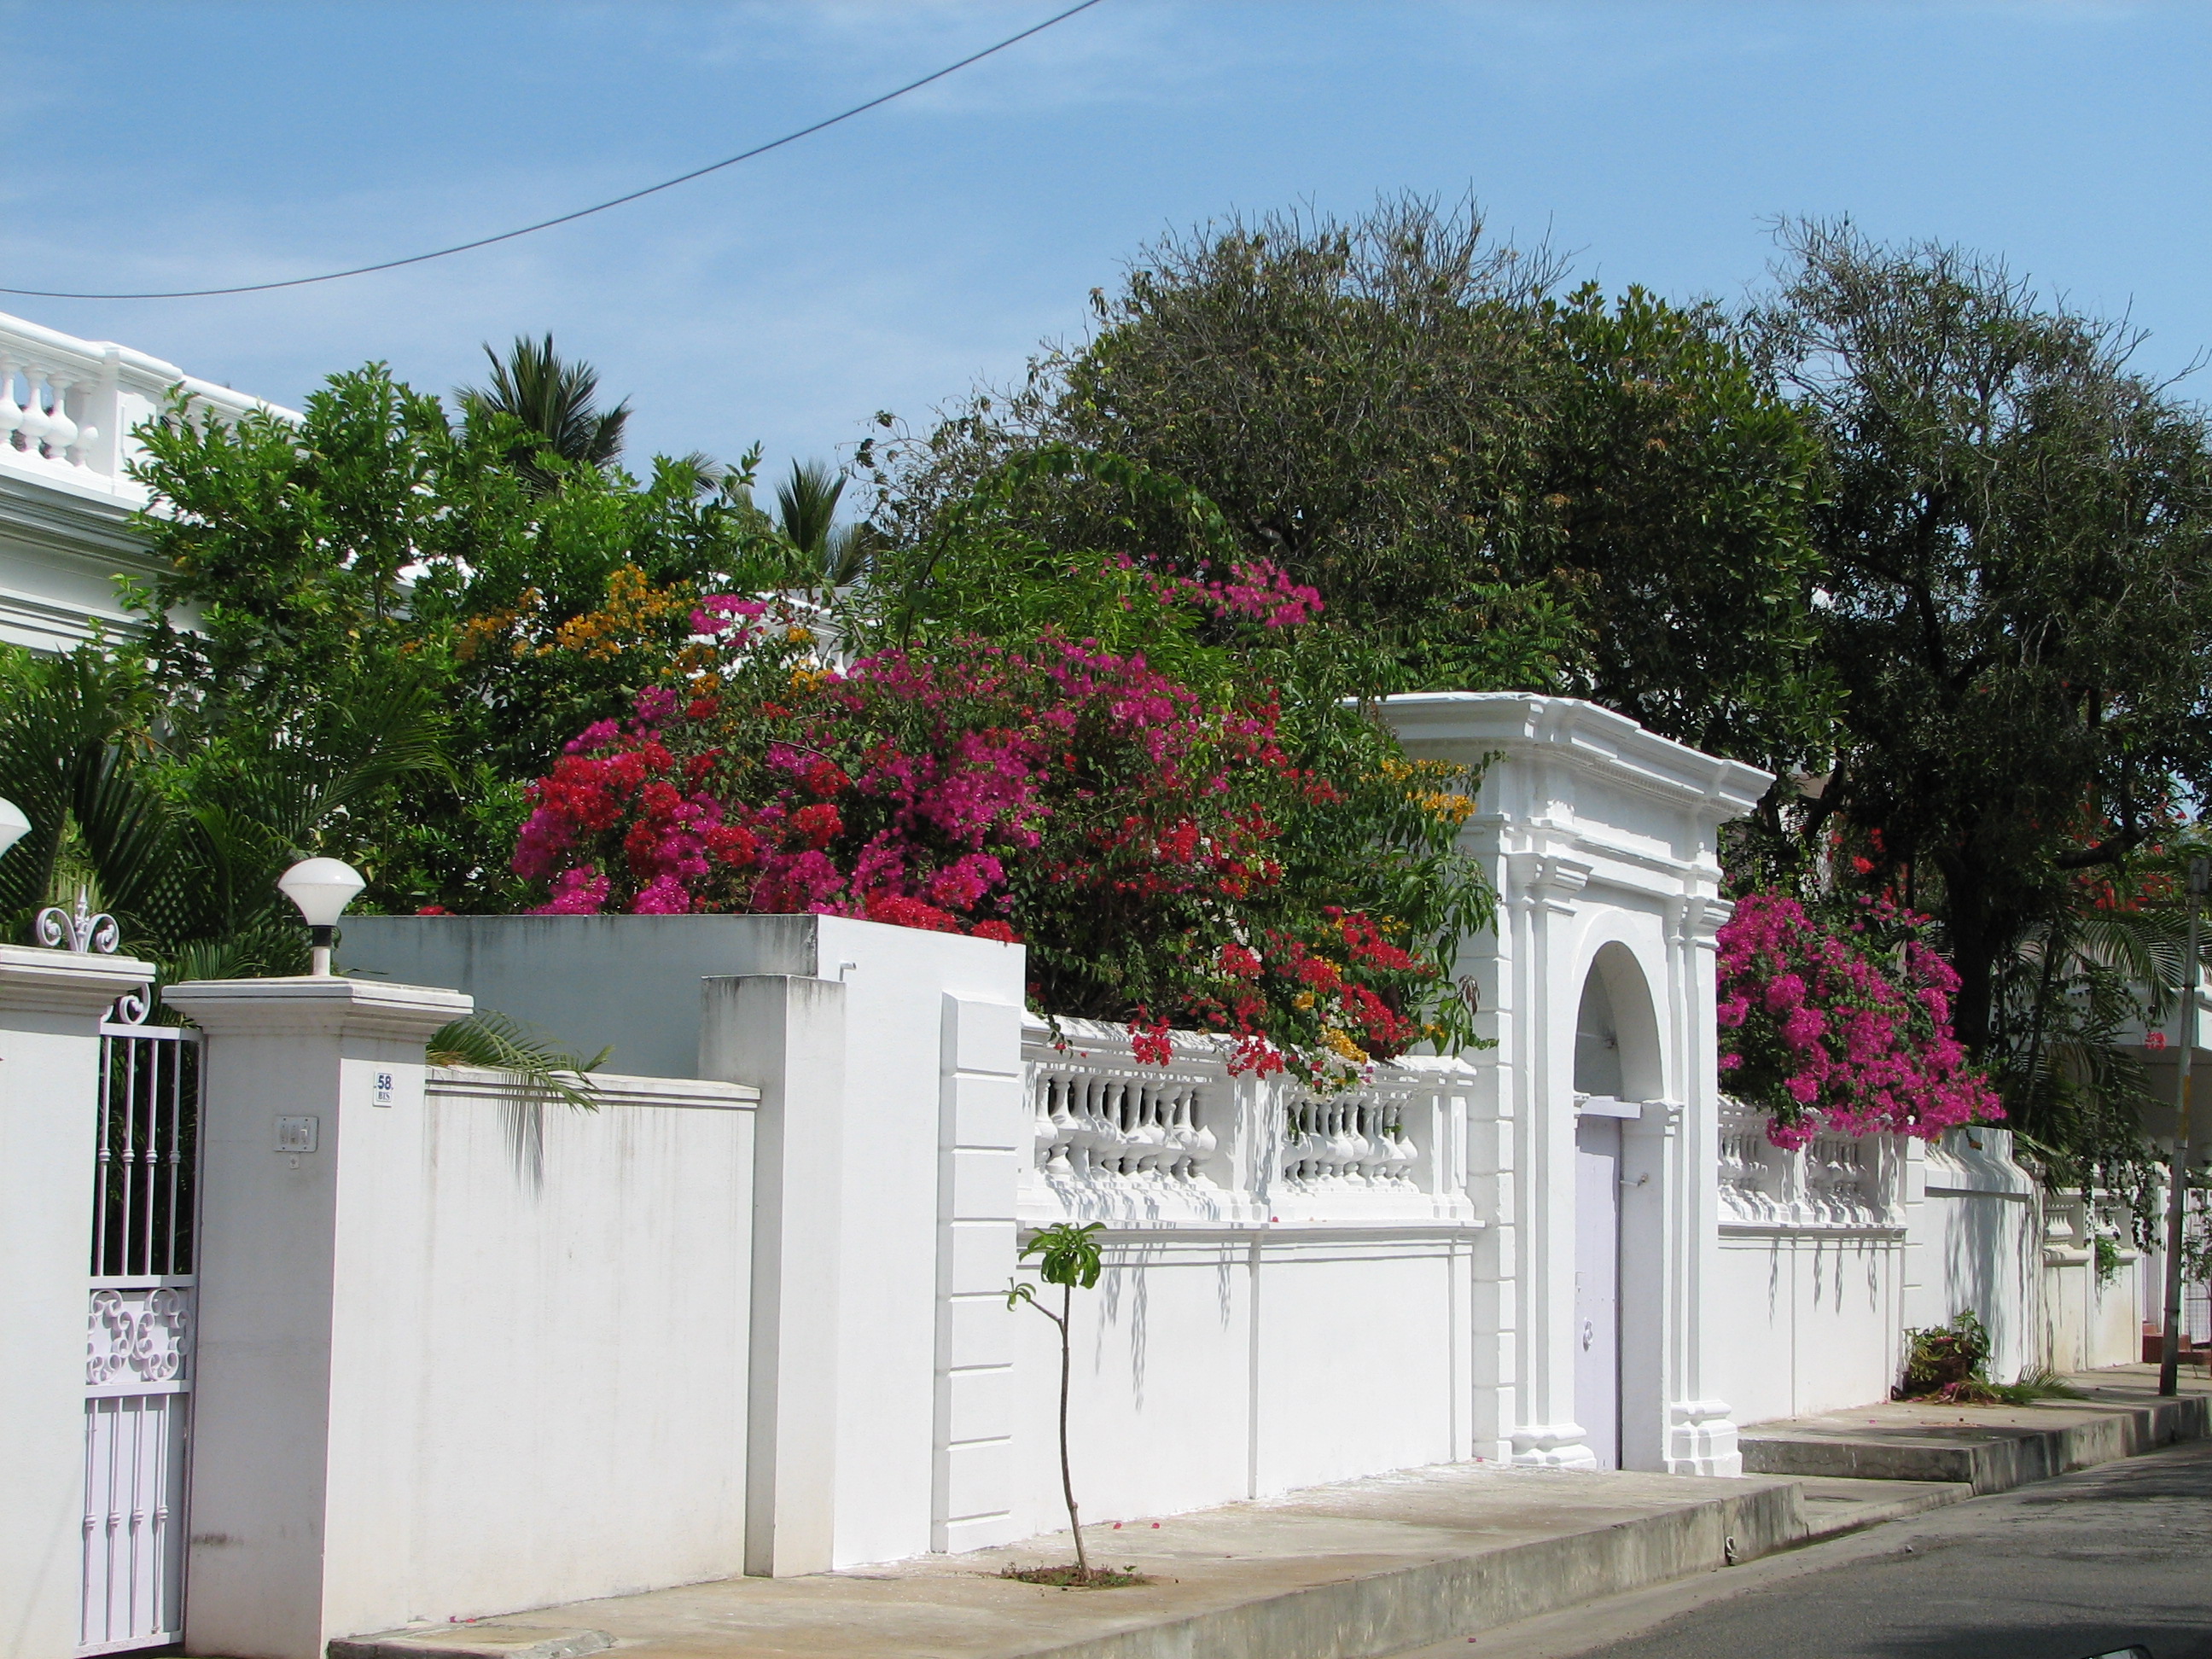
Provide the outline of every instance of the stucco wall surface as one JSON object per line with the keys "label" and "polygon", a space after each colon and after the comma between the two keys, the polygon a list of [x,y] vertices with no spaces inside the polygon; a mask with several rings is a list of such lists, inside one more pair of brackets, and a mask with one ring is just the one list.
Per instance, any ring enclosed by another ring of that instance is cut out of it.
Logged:
{"label": "stucco wall surface", "polygon": [[[1470,1243],[1352,1227],[1269,1237],[1115,1236],[1098,1288],[1076,1296],[1071,1431],[1077,1494],[1086,1517],[1106,1520],[1181,1511],[1383,1471],[1468,1457],[1470,1397],[1465,1320]],[[1036,1312],[1015,1310],[1017,1522],[1023,1533],[1065,1526],[1056,1446],[1057,1332]]]}
{"label": "stucco wall surface", "polygon": [[1719,1255],[1726,1339],[1720,1347],[1719,1391],[1735,1407],[1739,1423],[1755,1424],[1886,1400],[1894,1382],[1902,1279],[1901,1240],[1800,1233],[1723,1237]]}
{"label": "stucco wall surface", "polygon": [[416,1132],[396,1135],[373,1170],[353,1167],[386,1224],[371,1249],[383,1295],[358,1316],[375,1322],[374,1364],[357,1386],[388,1409],[385,1492],[406,1501],[360,1520],[384,1607],[433,1620],[714,1577],[742,1571],[747,1314],[753,1112],[734,1088],[610,1076],[599,1084],[599,1110],[522,1102],[496,1073],[432,1072]]}

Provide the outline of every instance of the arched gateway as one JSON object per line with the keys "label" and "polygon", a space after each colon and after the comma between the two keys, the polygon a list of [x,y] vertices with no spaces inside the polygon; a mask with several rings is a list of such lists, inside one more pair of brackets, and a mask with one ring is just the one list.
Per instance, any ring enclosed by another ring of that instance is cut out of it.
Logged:
{"label": "arched gateway", "polygon": [[1718,1230],[1714,933],[1726,916],[1715,843],[1718,825],[1750,810],[1770,781],[1766,774],[1664,740],[1595,704],[1530,695],[1458,693],[1391,698],[1383,710],[1413,756],[1488,768],[1461,845],[1482,861],[1500,896],[1498,928],[1465,942],[1459,971],[1476,988],[1482,1030],[1497,1046],[1468,1057],[1483,1071],[1469,1175],[1492,1223],[1478,1253],[1475,1293],[1477,1443],[1514,1462],[1720,1474],[1741,1472],[1729,1405],[1710,1396]]}

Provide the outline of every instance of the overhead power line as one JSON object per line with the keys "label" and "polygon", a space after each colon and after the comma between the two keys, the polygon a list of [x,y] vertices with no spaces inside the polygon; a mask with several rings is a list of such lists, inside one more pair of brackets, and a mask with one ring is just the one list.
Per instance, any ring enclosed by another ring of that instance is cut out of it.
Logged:
{"label": "overhead power line", "polygon": [[0,294],[22,297],[112,301],[164,300],[231,295],[306,286],[416,264],[514,240],[573,222],[633,202],[757,157],[857,117],[983,60],[1097,5],[1102,0],[1082,0],[1060,12],[943,68],[848,109],[727,158],[586,207],[507,231],[421,253],[304,277],[200,289],[125,293],[43,290],[0,286]]}

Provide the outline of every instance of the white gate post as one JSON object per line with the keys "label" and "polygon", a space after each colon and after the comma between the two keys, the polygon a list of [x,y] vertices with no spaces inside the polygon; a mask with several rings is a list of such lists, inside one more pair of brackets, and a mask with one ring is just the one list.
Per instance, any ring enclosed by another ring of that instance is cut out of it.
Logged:
{"label": "white gate post", "polygon": [[402,1319],[417,1231],[406,1203],[422,1102],[425,1040],[440,1026],[470,1012],[471,999],[453,991],[331,976],[194,982],[169,988],[164,1000],[203,1027],[201,1298],[186,1639],[188,1650],[245,1659],[321,1659],[328,1639],[374,1627],[408,1553],[395,1532],[409,1520],[392,1473],[410,1403],[383,1359],[392,1319]]}
{"label": "white gate post", "polygon": [[85,1363],[102,1011],[124,994],[151,981],[153,968],[137,959],[31,947],[0,946],[0,1659],[56,1659],[79,1644],[85,1504]]}

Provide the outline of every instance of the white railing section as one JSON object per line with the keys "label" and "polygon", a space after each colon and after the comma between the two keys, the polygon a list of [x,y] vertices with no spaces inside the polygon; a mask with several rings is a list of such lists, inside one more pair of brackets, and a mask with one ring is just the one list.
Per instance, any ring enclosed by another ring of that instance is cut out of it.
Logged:
{"label": "white railing section", "polygon": [[1231,1075],[1228,1044],[1202,1034],[1176,1033],[1168,1065],[1139,1060],[1125,1026],[1066,1019],[1055,1033],[1038,1021],[1025,1037],[1024,1067],[1033,1143],[1019,1194],[1022,1219],[1033,1224],[1066,1218],[1153,1225],[1226,1225],[1370,1221],[1471,1222],[1476,1218],[1465,1187],[1466,1116],[1474,1071],[1455,1060],[1424,1059],[1374,1066],[1356,1085],[1339,1094],[1318,1094],[1287,1079]]}
{"label": "white railing section", "polygon": [[1721,1222],[1724,1227],[1798,1230],[1902,1228],[1904,1221],[1900,1150],[1894,1136],[1819,1134],[1801,1149],[1777,1147],[1767,1136],[1768,1115],[1754,1108],[1723,1097],[1718,1154]]}
{"label": "white railing section", "polygon": [[130,429],[165,409],[173,388],[183,387],[193,413],[227,422],[257,407],[296,420],[290,411],[189,375],[175,366],[118,343],[80,339],[0,313],[0,474],[32,477],[112,497],[126,507],[144,506],[148,491],[127,476],[127,465],[141,451]]}

